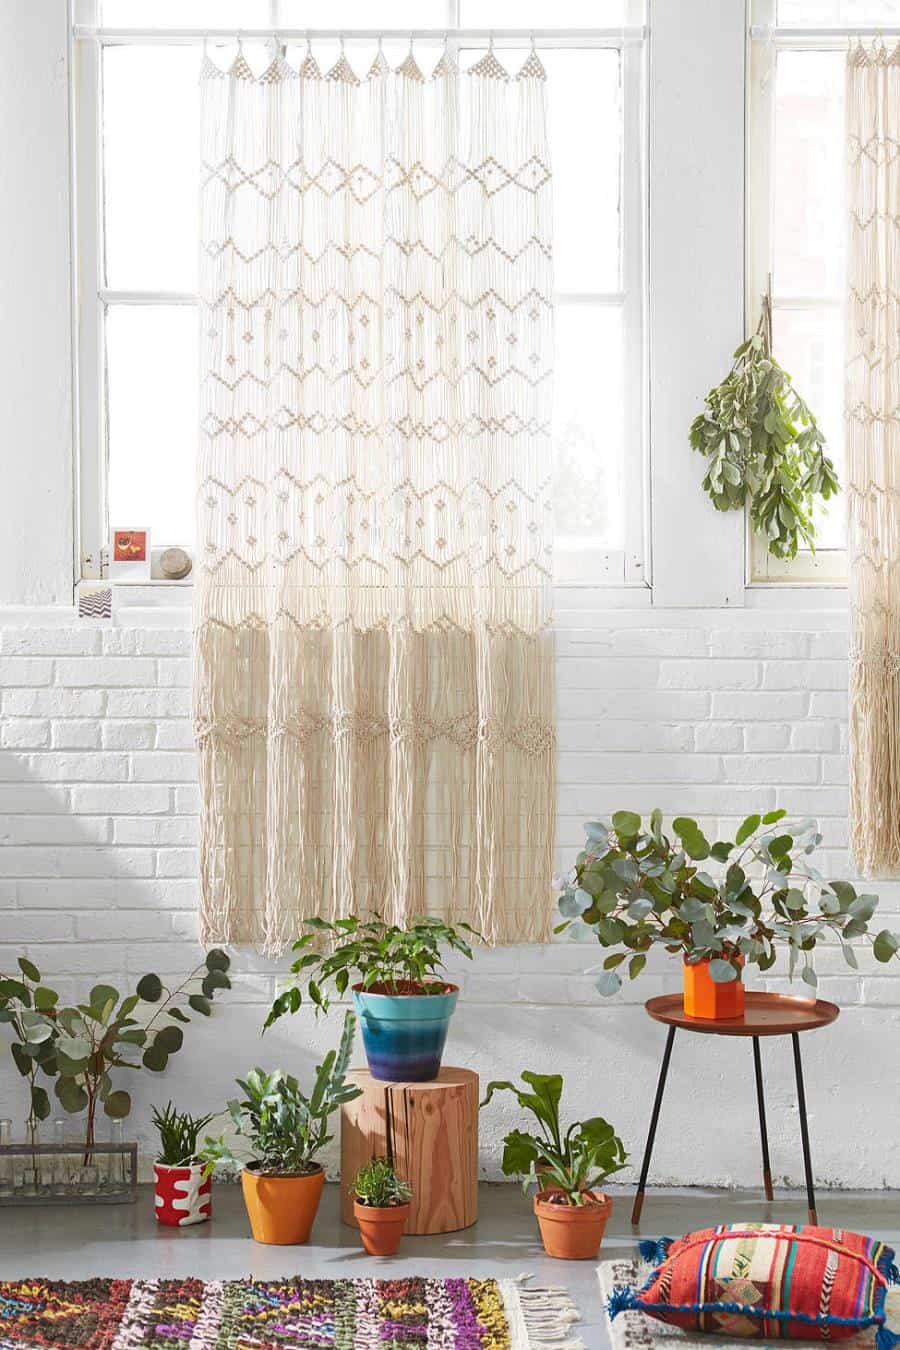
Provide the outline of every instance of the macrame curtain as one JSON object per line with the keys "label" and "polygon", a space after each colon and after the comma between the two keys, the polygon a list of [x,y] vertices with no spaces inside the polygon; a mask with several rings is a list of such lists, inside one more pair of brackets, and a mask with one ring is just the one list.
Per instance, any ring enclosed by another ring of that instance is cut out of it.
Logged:
{"label": "macrame curtain", "polygon": [[847,358],[848,540],[850,571],[851,641],[850,728],[851,789],[851,844],[856,865],[866,874],[894,872],[900,868],[900,55],[879,44],[855,44],[848,54],[846,102],[849,155],[849,214]]}
{"label": "macrame curtain", "polygon": [[204,58],[198,580],[195,622],[195,718],[200,760],[202,937],[277,952],[298,933],[303,916],[377,911],[395,922],[426,912],[470,922],[495,941],[527,941],[546,937],[554,812],[554,702],[548,604],[552,296],[550,172],[544,120],[544,70],[533,52],[514,76],[490,53],[463,74],[446,54],[426,78],[412,53],[393,71],[381,52],[361,79],[344,56],[325,74],[308,48],[299,69],[280,52],[261,75],[240,54],[226,73]]}

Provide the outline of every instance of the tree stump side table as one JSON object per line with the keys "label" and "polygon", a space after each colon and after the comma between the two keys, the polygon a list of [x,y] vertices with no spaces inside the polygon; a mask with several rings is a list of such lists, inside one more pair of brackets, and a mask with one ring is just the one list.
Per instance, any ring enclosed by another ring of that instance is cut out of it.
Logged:
{"label": "tree stump side table", "polygon": [[341,1108],[341,1215],[343,1222],[354,1226],[352,1184],[357,1171],[375,1155],[391,1157],[398,1175],[408,1181],[414,1193],[406,1233],[422,1235],[451,1232],[472,1226],[477,1218],[479,1083],[477,1074],[467,1069],[444,1067],[435,1080],[423,1082],[388,1082],[376,1079],[365,1068],[351,1071],[347,1078],[362,1089],[362,1094]]}
{"label": "tree stump side table", "polygon": [[831,1002],[764,992],[747,992],[744,1016],[738,1018],[717,1020],[692,1017],[684,1013],[682,994],[658,996],[645,1002],[645,1011],[651,1018],[668,1026],[668,1030],[637,1190],[634,1198],[631,1221],[636,1226],[640,1219],[652,1153],[676,1030],[712,1035],[751,1038],[762,1150],[763,1178],[766,1200],[773,1198],[759,1038],[790,1034],[792,1042],[808,1208],[809,1223],[817,1225],[817,1217],[800,1049],[799,1033],[819,1029],[835,1021],[839,1014],[839,1007]]}

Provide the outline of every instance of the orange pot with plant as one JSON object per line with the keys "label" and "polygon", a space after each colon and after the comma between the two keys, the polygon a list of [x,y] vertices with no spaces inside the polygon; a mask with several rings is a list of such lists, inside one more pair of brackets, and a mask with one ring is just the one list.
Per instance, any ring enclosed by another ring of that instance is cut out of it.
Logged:
{"label": "orange pot with plant", "polygon": [[308,1242],[320,1201],[324,1184],[324,1171],[319,1164],[311,1164],[308,1171],[296,1174],[263,1172],[261,1162],[252,1162],[242,1170],[241,1177],[243,1195],[253,1237],[257,1242],[273,1245],[299,1245]]}
{"label": "orange pot with plant", "polygon": [[376,1156],[358,1171],[353,1185],[354,1203],[354,1215],[366,1253],[375,1256],[388,1256],[396,1253],[408,1220],[412,1193],[407,1183],[398,1177],[390,1160],[384,1157]]}
{"label": "orange pot with plant", "polygon": [[210,1171],[219,1163],[241,1167],[242,1191],[254,1239],[262,1243],[280,1245],[301,1244],[308,1241],[322,1193],[325,1173],[314,1157],[331,1138],[328,1128],[329,1118],[345,1103],[360,1095],[360,1090],[345,1080],[357,1022],[354,1013],[346,1012],[339,1049],[331,1049],[316,1070],[314,1089],[308,1097],[301,1091],[297,1079],[279,1069],[269,1072],[256,1067],[238,1082],[244,1097],[228,1102],[228,1113],[237,1134],[247,1140],[253,1159],[241,1162],[223,1137],[208,1140],[201,1156]]}
{"label": "orange pot with plant", "polygon": [[[697,1018],[713,1020],[727,1020],[743,1018],[745,1007],[745,989],[742,978],[743,956],[735,956],[729,961],[707,957],[694,961],[685,958],[683,962],[683,1001],[685,1014]],[[728,978],[715,979],[716,974],[726,976],[725,966],[729,967]]]}
{"label": "orange pot with plant", "polygon": [[496,1091],[513,1091],[522,1109],[530,1113],[538,1123],[536,1134],[516,1129],[505,1136],[502,1169],[505,1175],[521,1175],[526,1195],[534,1185],[538,1187],[532,1203],[547,1255],[564,1259],[593,1259],[598,1252],[613,1203],[598,1189],[607,1178],[624,1167],[628,1156],[612,1125],[599,1116],[562,1128],[559,1109],[563,1087],[562,1076],[522,1071],[523,1088],[505,1080],[490,1083],[482,1106],[486,1106]]}
{"label": "orange pot with plant", "polygon": [[561,1259],[595,1259],[599,1251],[607,1222],[612,1210],[612,1202],[606,1195],[592,1191],[578,1193],[574,1201],[560,1188],[550,1192],[540,1191],[534,1195],[533,1204],[545,1250],[549,1256]]}

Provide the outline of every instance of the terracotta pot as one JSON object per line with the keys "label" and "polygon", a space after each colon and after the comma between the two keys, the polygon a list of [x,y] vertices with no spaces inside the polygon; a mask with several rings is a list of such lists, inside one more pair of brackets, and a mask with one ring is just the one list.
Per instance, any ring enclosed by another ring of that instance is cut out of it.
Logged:
{"label": "terracotta pot", "polygon": [[533,1204],[545,1250],[549,1256],[564,1259],[594,1259],[598,1254],[607,1222],[612,1210],[612,1202],[606,1195],[588,1191],[590,1198],[586,1204],[576,1206],[554,1202],[548,1197],[554,1193],[540,1192],[534,1196]]}
{"label": "terracotta pot", "polygon": [[[745,990],[741,976],[727,983],[716,983],[709,974],[710,957],[694,963],[683,962],[684,1011],[686,1015],[707,1020],[729,1020],[743,1018],[745,1009]],[[744,958],[740,956],[738,964],[743,968]]]}
{"label": "terracotta pot", "polygon": [[206,1221],[211,1217],[212,1189],[212,1176],[204,1177],[204,1164],[197,1162],[182,1166],[171,1166],[156,1162],[154,1166],[155,1188],[154,1195],[156,1220],[162,1224],[174,1226],[187,1226]]}
{"label": "terracotta pot", "polygon": [[375,1256],[388,1256],[397,1253],[410,1211],[410,1203],[381,1208],[365,1205],[355,1198],[354,1203],[354,1215],[359,1228],[364,1248],[368,1254]]}
{"label": "terracotta pot", "polygon": [[257,1163],[243,1169],[241,1176],[244,1199],[254,1239],[261,1243],[276,1245],[304,1244],[308,1241],[319,1204],[324,1184],[324,1171],[318,1164],[313,1172],[302,1174],[276,1175],[260,1174]]}

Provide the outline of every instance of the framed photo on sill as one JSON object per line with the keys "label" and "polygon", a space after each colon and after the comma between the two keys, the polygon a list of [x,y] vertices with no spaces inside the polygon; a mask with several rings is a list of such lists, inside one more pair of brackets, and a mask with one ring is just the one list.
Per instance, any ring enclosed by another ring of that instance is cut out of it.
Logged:
{"label": "framed photo on sill", "polygon": [[150,528],[145,526],[115,526],[110,528],[109,562],[109,579],[121,581],[149,581],[151,574]]}

